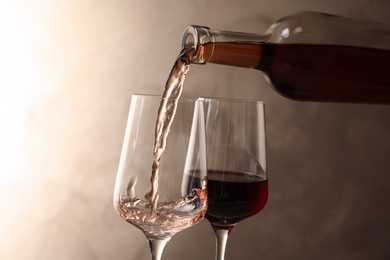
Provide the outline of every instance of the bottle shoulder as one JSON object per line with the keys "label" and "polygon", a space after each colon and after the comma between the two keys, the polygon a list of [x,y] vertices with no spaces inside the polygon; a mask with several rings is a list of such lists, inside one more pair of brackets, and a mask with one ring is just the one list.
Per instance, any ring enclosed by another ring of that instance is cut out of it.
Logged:
{"label": "bottle shoulder", "polygon": [[377,48],[386,49],[390,49],[390,25],[373,22],[353,19],[335,15],[311,11],[303,11],[285,17],[280,19],[270,26],[266,33],[270,35],[269,42],[280,43],[327,44]]}

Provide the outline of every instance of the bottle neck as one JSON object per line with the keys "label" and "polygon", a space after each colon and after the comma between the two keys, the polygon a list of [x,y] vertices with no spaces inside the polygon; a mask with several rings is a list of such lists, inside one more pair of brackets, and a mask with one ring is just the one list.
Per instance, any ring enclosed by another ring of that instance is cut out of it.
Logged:
{"label": "bottle neck", "polygon": [[269,34],[256,34],[236,32],[226,31],[213,31],[208,27],[192,25],[186,28],[183,34],[181,45],[182,51],[193,49],[193,54],[191,58],[191,63],[198,64],[215,63],[233,66],[255,68],[258,64],[262,49],[261,45],[269,39],[271,35]]}

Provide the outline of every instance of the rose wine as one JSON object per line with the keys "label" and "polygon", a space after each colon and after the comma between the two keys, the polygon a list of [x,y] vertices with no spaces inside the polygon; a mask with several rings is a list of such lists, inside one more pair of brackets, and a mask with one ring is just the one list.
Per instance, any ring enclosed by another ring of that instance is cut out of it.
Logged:
{"label": "rose wine", "polygon": [[122,218],[142,231],[148,239],[162,239],[171,237],[178,232],[191,226],[197,223],[204,217],[207,207],[207,198],[206,181],[199,178],[197,182],[188,181],[191,177],[184,174],[183,181],[183,187],[188,195],[184,196],[183,198],[171,203],[157,202],[154,212],[151,209],[152,205],[149,201],[141,199],[135,196],[134,189],[136,183],[136,179],[131,179],[128,186],[126,196],[116,206],[119,213]]}
{"label": "rose wine", "polygon": [[151,190],[144,197],[150,202],[152,214],[157,210],[158,197],[158,174],[160,159],[166,147],[166,143],[170,128],[171,125],[174,119],[178,101],[181,95],[186,74],[189,68],[190,56],[194,50],[190,49],[182,51],[176,60],[172,68],[164,88],[160,105],[157,113],[157,117],[155,129],[154,160],[152,164],[152,171],[150,180],[151,182]]}
{"label": "rose wine", "polygon": [[390,61],[390,50],[359,47],[331,45],[307,44],[281,44],[273,43],[253,44],[221,42],[205,44],[204,49],[213,48],[213,53],[208,62],[233,66],[252,68],[263,71],[266,77],[277,92],[291,99],[305,101],[349,102],[366,103],[390,103],[390,79],[389,75]]}
{"label": "rose wine", "polygon": [[207,189],[208,193],[208,208],[205,216],[212,225],[214,229],[223,228],[231,229],[235,224],[260,212],[264,207],[266,203],[268,195],[268,183],[266,178],[250,173],[232,172],[209,170],[208,175]]}

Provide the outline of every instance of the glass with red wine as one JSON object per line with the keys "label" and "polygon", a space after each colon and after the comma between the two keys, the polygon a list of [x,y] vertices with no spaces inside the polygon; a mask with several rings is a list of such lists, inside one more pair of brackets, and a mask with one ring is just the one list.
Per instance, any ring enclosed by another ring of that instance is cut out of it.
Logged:
{"label": "glass with red wine", "polygon": [[204,98],[206,115],[206,136],[208,164],[208,177],[207,188],[209,205],[205,217],[210,223],[216,235],[216,260],[223,260],[228,236],[236,224],[260,212],[265,206],[268,195],[268,186],[266,162],[264,103],[256,101],[250,101],[216,98]]}

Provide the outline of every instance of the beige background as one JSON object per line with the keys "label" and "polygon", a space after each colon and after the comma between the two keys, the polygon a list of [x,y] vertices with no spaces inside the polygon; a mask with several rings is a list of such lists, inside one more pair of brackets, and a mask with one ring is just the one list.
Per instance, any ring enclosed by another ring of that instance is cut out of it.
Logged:
{"label": "beige background", "polygon": [[[220,0],[178,1],[113,0],[107,1],[77,0],[0,0],[0,259],[8,260],[97,259],[135,260],[148,259],[148,248],[142,233],[119,218],[112,207],[112,194],[130,99],[133,93],[160,93],[178,51],[182,32],[190,24],[206,25],[216,29],[263,33],[273,21],[292,12],[303,10],[315,10],[358,18],[381,21],[390,25],[390,1],[366,0],[335,1],[313,0],[250,0],[232,1]],[[226,259],[390,259],[390,215],[390,106],[368,105],[301,103],[288,100],[275,93],[264,81],[260,72],[208,64],[204,66],[192,66],[187,78],[184,96],[222,96],[262,100],[266,103],[268,165],[270,180],[270,196],[268,205],[260,214],[239,224],[232,232],[229,240]],[[207,222],[174,236],[166,248],[164,259],[214,259],[214,242],[213,233]]]}

